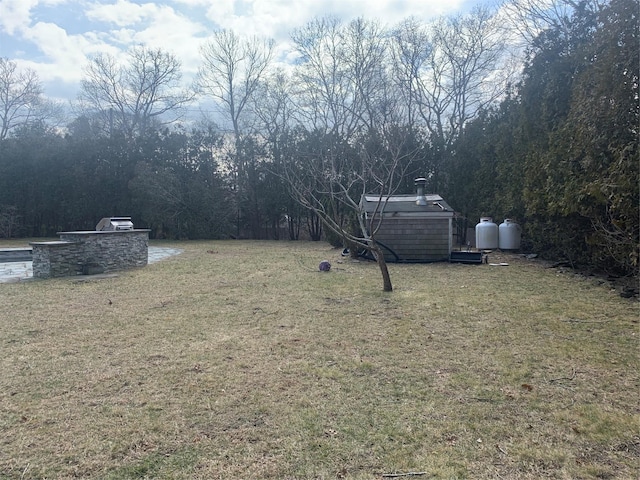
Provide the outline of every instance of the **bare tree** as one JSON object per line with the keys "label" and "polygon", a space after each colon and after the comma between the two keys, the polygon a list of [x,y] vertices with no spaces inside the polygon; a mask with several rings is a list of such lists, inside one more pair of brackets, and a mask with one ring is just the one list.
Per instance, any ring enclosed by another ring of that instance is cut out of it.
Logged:
{"label": "bare tree", "polygon": [[[310,150],[298,149],[297,162],[286,164],[283,175],[295,200],[315,214],[330,231],[342,238],[350,248],[369,251],[377,263],[381,273],[384,291],[392,291],[392,283],[382,248],[376,241],[376,234],[380,228],[387,199],[395,193],[404,179],[406,160],[415,153],[406,148],[405,141],[407,137],[403,129],[390,125],[384,128],[360,137],[352,151],[358,157],[347,162],[336,150],[323,148],[322,138],[317,144],[308,145]],[[378,197],[376,209],[367,219],[362,214],[361,200],[365,194]],[[350,221],[344,222],[344,212]],[[328,138],[329,143],[334,143],[334,139]]]}
{"label": "bare tree", "polygon": [[43,105],[42,88],[39,78],[33,70],[27,69],[19,72],[16,62],[0,57],[0,140],[5,139],[10,131],[18,126],[27,124],[33,120],[40,117],[41,109]]}
{"label": "bare tree", "polygon": [[142,134],[155,123],[164,124],[174,122],[182,116],[182,107],[193,99],[193,94],[180,87],[181,73],[179,60],[171,54],[158,49],[152,49],[145,47],[135,47],[128,52],[128,60],[126,64],[120,64],[112,55],[100,54],[93,59],[86,68],[86,77],[82,82],[79,98],[83,106],[98,112],[108,132],[121,131],[128,138]]}
{"label": "bare tree", "polygon": [[291,127],[295,107],[293,97],[291,78],[283,70],[278,70],[260,82],[255,100],[252,103],[252,108],[260,123],[259,129],[263,131],[266,137],[277,137],[282,131]]}
{"label": "bare tree", "polygon": [[[388,36],[376,23],[358,19],[344,25],[334,18],[315,19],[294,33],[293,40],[300,57],[297,73],[298,110],[302,112],[296,155],[285,167],[284,174],[294,199],[318,216],[326,228],[342,238],[351,248],[368,250],[376,260],[382,275],[384,291],[392,291],[392,284],[382,249],[376,240],[386,200],[404,180],[404,169],[414,152],[407,148],[407,130],[402,128],[397,91],[390,80],[388,65]],[[376,212],[369,219],[361,215],[361,200],[364,194],[377,195],[379,200]]]}
{"label": "bare tree", "polygon": [[421,98],[426,87],[424,76],[428,67],[433,47],[429,36],[424,26],[414,18],[408,18],[399,24],[393,32],[393,39],[391,51],[393,63],[393,78],[400,92],[400,97],[404,105],[404,112],[407,124],[412,129],[417,129],[420,117],[418,108],[421,104]]}
{"label": "bare tree", "polygon": [[[580,2],[576,0],[507,0],[503,6],[504,17],[508,22],[510,27],[514,29],[528,46],[541,32],[550,28],[555,28],[568,34],[570,28],[572,12],[577,8]],[[585,5],[594,12],[600,11],[608,0],[586,0]]]}
{"label": "bare tree", "polygon": [[509,50],[497,17],[487,8],[476,8],[469,14],[442,18],[428,26],[422,26],[415,20],[410,19],[400,24],[394,32],[394,56],[397,84],[404,92],[403,96],[410,120],[428,130],[437,160],[429,174],[433,189],[439,188],[439,173],[441,165],[464,125],[482,109],[493,103],[503,95],[513,74],[509,60]]}
{"label": "bare tree", "polygon": [[272,59],[274,41],[263,41],[257,38],[244,39],[230,30],[222,30],[214,34],[211,38],[201,49],[203,64],[198,75],[197,84],[201,92],[211,97],[221,108],[221,112],[231,124],[234,134],[239,137],[243,132],[242,118],[248,108],[251,100]]}
{"label": "bare tree", "polygon": [[371,128],[373,123],[384,112],[378,108],[385,87],[387,43],[386,33],[377,23],[358,18],[345,25],[333,17],[316,18],[292,34],[292,39],[301,60],[296,70],[298,102],[303,122],[309,127],[326,131],[348,138],[361,128]]}
{"label": "bare tree", "polygon": [[[237,233],[240,234],[242,215],[248,210],[251,226],[254,233],[259,229],[256,206],[258,202],[251,187],[251,182],[248,177],[256,162],[255,122],[255,117],[251,109],[251,103],[261,82],[272,60],[274,43],[256,38],[243,38],[229,30],[223,30],[215,33],[201,49],[203,60],[196,82],[199,91],[213,100],[219,108],[223,119],[230,123],[231,136],[228,166],[235,181],[237,216]],[[247,209],[243,208],[241,204],[252,205]]]}
{"label": "bare tree", "polygon": [[395,103],[391,106],[392,97],[388,88],[388,39],[387,34],[378,23],[359,18],[350,22],[343,30],[341,36],[342,41],[341,60],[345,67],[346,77],[350,85],[352,100],[349,111],[357,120],[357,124],[369,130],[373,130],[386,121],[389,114],[394,111]]}
{"label": "bare tree", "polygon": [[335,133],[348,131],[350,127],[347,121],[347,116],[344,108],[347,103],[347,90],[339,53],[341,41],[340,36],[340,22],[337,18],[327,17],[319,19],[315,19],[292,33],[292,39],[299,57],[299,64],[296,69],[297,90],[303,123],[313,129],[330,129]]}

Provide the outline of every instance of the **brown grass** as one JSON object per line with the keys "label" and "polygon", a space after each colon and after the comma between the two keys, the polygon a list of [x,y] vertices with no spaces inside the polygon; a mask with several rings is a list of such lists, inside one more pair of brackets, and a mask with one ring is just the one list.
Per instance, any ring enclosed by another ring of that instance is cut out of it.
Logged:
{"label": "brown grass", "polygon": [[[353,263],[323,243],[229,242],[167,243],[185,250],[181,256],[105,279],[69,278],[0,285],[0,478],[6,478],[327,479],[380,479],[384,473],[427,472],[415,478],[507,478],[511,479],[638,478],[640,457],[639,412],[638,305],[587,278],[546,269],[510,255],[509,266],[439,264],[390,266],[395,292],[383,294],[377,266],[367,262]],[[323,258],[334,264],[330,273],[316,271]]]}

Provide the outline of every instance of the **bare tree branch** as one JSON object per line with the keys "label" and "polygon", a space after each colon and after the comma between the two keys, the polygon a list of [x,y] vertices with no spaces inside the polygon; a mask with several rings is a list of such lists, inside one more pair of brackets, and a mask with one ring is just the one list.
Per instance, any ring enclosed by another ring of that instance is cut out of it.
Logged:
{"label": "bare tree branch", "polygon": [[196,83],[201,92],[215,100],[222,108],[222,112],[231,123],[234,133],[238,138],[244,131],[241,120],[266,71],[272,60],[274,43],[270,41],[263,41],[257,38],[244,39],[232,31],[228,30],[222,30],[213,35],[209,41],[202,47],[201,52],[204,62],[199,72]]}
{"label": "bare tree branch", "polygon": [[42,97],[42,89],[40,81],[36,73],[30,69],[19,71],[16,62],[0,57],[0,140],[5,139],[10,131],[18,126],[27,124],[36,118],[40,118],[39,114],[44,103]]}
{"label": "bare tree branch", "polygon": [[180,87],[181,74],[179,62],[175,56],[159,49],[156,50],[144,47],[135,47],[128,53],[128,63],[124,65],[119,64],[114,57],[107,54],[98,54],[85,69],[85,78],[82,82],[79,98],[86,108],[96,111],[101,117],[106,130],[111,134],[115,131],[121,131],[129,138],[143,133],[154,124],[167,124],[177,120],[183,115],[182,107],[193,100],[194,94]]}

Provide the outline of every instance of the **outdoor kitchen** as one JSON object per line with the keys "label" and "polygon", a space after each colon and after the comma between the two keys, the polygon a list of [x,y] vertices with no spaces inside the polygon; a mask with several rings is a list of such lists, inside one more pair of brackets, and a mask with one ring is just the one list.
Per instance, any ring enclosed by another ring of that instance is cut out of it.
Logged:
{"label": "outdoor kitchen", "polygon": [[80,275],[89,275],[112,272],[147,265],[148,259],[148,249],[149,229],[135,229],[130,217],[108,217],[102,219],[96,226],[95,231],[80,231],[58,232],[60,239],[56,241],[36,242],[31,242],[33,267],[33,277],[38,278],[47,278]]}

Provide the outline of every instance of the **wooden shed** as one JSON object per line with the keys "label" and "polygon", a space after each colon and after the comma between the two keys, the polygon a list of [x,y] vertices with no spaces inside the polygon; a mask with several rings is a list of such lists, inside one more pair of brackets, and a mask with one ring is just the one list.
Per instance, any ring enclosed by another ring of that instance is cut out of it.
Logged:
{"label": "wooden shed", "polygon": [[425,179],[416,179],[417,193],[409,195],[395,195],[381,198],[377,195],[362,195],[360,206],[368,221],[374,213],[378,216],[382,215],[382,222],[375,239],[383,245],[386,261],[419,262],[448,261],[452,247],[452,224],[454,216],[454,210],[437,194],[424,194]]}

